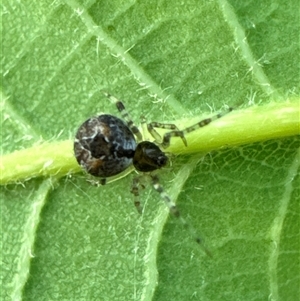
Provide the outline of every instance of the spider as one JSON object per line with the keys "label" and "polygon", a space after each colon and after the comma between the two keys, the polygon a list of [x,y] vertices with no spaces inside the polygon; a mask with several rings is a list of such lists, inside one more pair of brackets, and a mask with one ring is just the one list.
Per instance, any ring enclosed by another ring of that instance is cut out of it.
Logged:
{"label": "spider", "polygon": [[[208,125],[213,121],[224,116],[234,109],[230,108],[224,112],[202,120],[197,123],[182,130],[179,130],[176,125],[167,123],[151,122],[147,124],[147,129],[154,139],[154,142],[144,141],[142,135],[138,128],[131,119],[122,102],[108,93],[104,93],[116,106],[123,119],[107,114],[103,114],[91,118],[85,121],[79,128],[76,134],[74,144],[74,151],[77,162],[87,173],[100,178],[100,182],[103,186],[108,178],[117,175],[133,165],[134,168],[143,175],[145,174],[149,176],[152,182],[154,188],[165,202],[169,209],[170,213],[177,217],[180,217],[180,212],[175,204],[164,190],[155,171],[160,169],[167,165],[168,161],[168,157],[162,149],[168,149],[172,137],[180,137],[186,147],[187,145],[186,134]],[[139,213],[142,212],[141,204],[139,198],[139,189],[144,186],[140,183],[141,179],[141,175],[134,178],[131,188],[131,192],[134,196],[134,203]],[[162,128],[170,131],[161,136],[154,128]],[[196,237],[195,240],[200,244],[200,238]]]}

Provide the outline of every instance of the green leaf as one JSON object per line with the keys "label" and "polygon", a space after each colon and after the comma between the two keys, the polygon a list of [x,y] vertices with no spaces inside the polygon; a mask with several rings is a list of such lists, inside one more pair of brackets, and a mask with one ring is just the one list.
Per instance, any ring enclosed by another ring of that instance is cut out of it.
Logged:
{"label": "green leaf", "polygon": [[[299,296],[300,241],[299,236],[299,40],[299,7],[296,1],[229,2],[169,1],[134,2],[124,1],[6,1],[2,4],[2,81],[1,132],[2,144],[1,171],[2,247],[2,300],[249,300],[297,300]],[[86,119],[100,112],[117,114],[117,110],[103,95],[105,90],[122,99],[134,121],[138,123],[142,114],[150,121],[171,122],[183,128],[224,109],[224,105],[235,107],[235,111],[204,128],[187,134],[188,148],[175,138],[171,146],[171,164],[159,173],[162,185],[181,210],[181,215],[202,238],[212,257],[207,256],[178,219],[169,216],[167,208],[154,190],[148,187],[140,194],[145,208],[140,217],[134,208],[130,188],[134,173],[101,187],[91,185],[86,174],[80,173],[72,152],[72,141],[77,128]]]}

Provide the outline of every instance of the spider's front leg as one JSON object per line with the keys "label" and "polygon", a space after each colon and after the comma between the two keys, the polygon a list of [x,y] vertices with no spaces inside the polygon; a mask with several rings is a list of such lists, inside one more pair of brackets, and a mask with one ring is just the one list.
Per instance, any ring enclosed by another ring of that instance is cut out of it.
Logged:
{"label": "spider's front leg", "polygon": [[[187,146],[187,142],[185,137],[184,136],[184,132],[179,130],[175,124],[168,124],[156,122],[152,122],[146,125],[149,132],[158,144],[162,146],[163,148],[167,148],[170,144],[170,140],[171,136],[175,136],[181,138],[185,146]],[[159,128],[172,130],[172,131],[165,134],[163,138],[161,136],[155,129],[155,128]]]}
{"label": "spider's front leg", "polygon": [[[172,124],[166,124],[162,123],[154,122],[149,123],[147,126],[149,132],[155,139],[158,144],[165,149],[169,147],[170,145],[170,141],[172,137],[180,137],[185,145],[186,146],[187,146],[187,142],[185,136],[187,134],[200,128],[204,127],[208,125],[215,120],[221,118],[232,111],[233,109],[234,108],[230,107],[225,111],[217,114],[209,118],[204,119],[193,125],[186,128],[182,130],[179,130],[176,125]],[[171,131],[164,134],[163,139],[161,136],[154,128],[170,129]]]}

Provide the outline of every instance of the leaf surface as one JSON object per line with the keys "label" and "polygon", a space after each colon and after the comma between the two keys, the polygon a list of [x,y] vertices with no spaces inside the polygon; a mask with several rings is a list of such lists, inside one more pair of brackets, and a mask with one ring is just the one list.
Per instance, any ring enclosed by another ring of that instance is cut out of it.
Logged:
{"label": "leaf surface", "polygon": [[[172,149],[185,155],[171,156],[171,165],[159,173],[163,186],[179,207],[182,215],[205,241],[205,245],[213,255],[211,259],[193,240],[189,231],[175,218],[169,216],[168,211],[156,192],[148,187],[141,194],[145,209],[140,217],[135,211],[130,190],[133,173],[104,187],[92,186],[82,172],[62,177],[47,171],[40,177],[1,186],[2,228],[2,300],[252,300],[296,300],[299,296],[299,149],[300,139],[286,131],[286,137],[276,139],[267,133],[256,142],[240,145],[253,132],[245,126],[255,119],[250,115],[239,126],[245,134],[238,134],[236,147],[227,147],[225,141],[222,148],[208,152],[199,150],[215,133],[227,127],[229,120],[236,121],[233,115],[219,120],[218,128],[207,126],[204,130],[206,139],[200,139],[202,128],[187,136],[188,144],[195,140],[195,149],[186,149],[180,140],[172,142]],[[198,120],[223,109],[225,105],[237,107],[237,112],[256,106],[263,112],[262,133],[268,124],[269,106],[282,105],[282,113],[299,104],[299,9],[297,1],[263,1],[259,3],[252,1],[154,1],[150,3],[130,1],[4,1],[2,8],[3,23],[2,36],[3,47],[2,82],[2,152],[6,154],[25,149],[35,149],[34,155],[23,158],[36,162],[41,141],[55,146],[50,151],[56,154],[55,144],[72,139],[79,125],[88,118],[101,112],[117,113],[117,109],[102,95],[105,90],[122,99],[134,121],[138,123],[142,114],[150,121],[175,122],[181,128],[191,124],[186,120]],[[22,159],[15,162],[12,173],[22,163]],[[23,177],[29,179],[32,172],[29,168]],[[72,156],[71,147],[66,156]],[[231,132],[224,135],[231,139]]]}

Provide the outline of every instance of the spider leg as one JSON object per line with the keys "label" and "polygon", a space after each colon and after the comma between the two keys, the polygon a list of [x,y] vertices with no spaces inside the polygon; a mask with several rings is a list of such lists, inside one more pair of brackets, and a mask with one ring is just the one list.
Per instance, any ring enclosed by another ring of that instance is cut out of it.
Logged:
{"label": "spider leg", "polygon": [[180,213],[176,205],[170,198],[161,185],[160,185],[158,176],[156,175],[151,175],[152,183],[155,190],[159,193],[161,197],[165,202],[170,211],[174,216],[179,217],[180,215]]}
{"label": "spider leg", "polygon": [[208,125],[209,124],[215,120],[221,118],[232,111],[234,109],[230,107],[228,110],[217,114],[209,118],[204,119],[193,125],[182,130],[178,130],[178,129],[172,131],[165,134],[164,134],[161,145],[164,148],[168,148],[170,144],[170,141],[172,137],[179,137],[183,140],[185,145],[188,146],[184,137],[186,134]]}
{"label": "spider leg", "polygon": [[126,122],[128,126],[132,132],[137,138],[138,142],[142,141],[142,135],[138,128],[134,123],[130,117],[130,116],[121,100],[118,100],[117,98],[106,92],[104,92],[104,95],[112,101],[116,106],[122,117]]}
{"label": "spider leg", "polygon": [[133,179],[133,180],[131,188],[131,192],[134,196],[134,204],[139,214],[140,213],[141,215],[142,211],[142,207],[139,196],[139,192],[140,188],[146,188],[141,184],[140,180],[140,176],[138,176]]}
{"label": "spider leg", "polygon": [[187,142],[183,132],[179,130],[175,124],[168,124],[156,122],[152,122],[146,125],[149,132],[155,140],[158,143],[163,145],[163,139],[159,133],[155,130],[155,128],[159,128],[173,130],[169,133],[177,133],[176,137],[177,136],[181,138],[185,146],[187,146]]}
{"label": "spider leg", "polygon": [[175,217],[179,218],[182,223],[184,227],[188,229],[192,237],[193,237],[197,244],[199,244],[205,253],[210,257],[212,257],[212,255],[208,248],[204,245],[203,241],[200,236],[196,233],[195,229],[180,215],[180,211],[178,209],[176,205],[170,198],[164,190],[162,186],[161,186],[159,182],[159,178],[155,175],[151,175],[152,183],[154,188],[160,195],[163,200],[164,200],[170,211]]}

